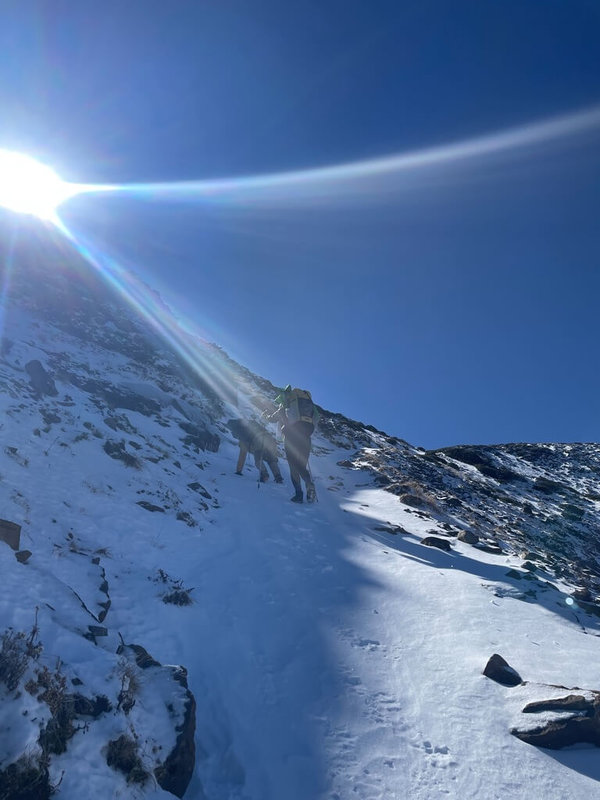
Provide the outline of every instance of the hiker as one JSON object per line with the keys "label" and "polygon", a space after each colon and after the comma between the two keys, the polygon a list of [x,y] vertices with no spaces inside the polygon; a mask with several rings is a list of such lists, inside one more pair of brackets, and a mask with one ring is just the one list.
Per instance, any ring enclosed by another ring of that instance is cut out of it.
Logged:
{"label": "hiker", "polygon": [[306,487],[306,496],[307,502],[313,502],[316,498],[316,493],[308,465],[308,461],[311,447],[311,438],[318,415],[309,392],[288,385],[276,399],[280,406],[267,419],[279,423],[284,440],[285,451],[290,470],[290,477],[295,490],[294,496],[290,498],[292,502],[303,503],[302,480]]}
{"label": "hiker", "polygon": [[228,426],[239,443],[239,455],[236,467],[235,474],[241,476],[248,452],[253,454],[255,465],[259,471],[261,483],[268,481],[269,476],[265,463],[270,467],[275,483],[283,483],[278,461],[277,444],[273,436],[262,426],[258,422],[233,419],[228,422]]}

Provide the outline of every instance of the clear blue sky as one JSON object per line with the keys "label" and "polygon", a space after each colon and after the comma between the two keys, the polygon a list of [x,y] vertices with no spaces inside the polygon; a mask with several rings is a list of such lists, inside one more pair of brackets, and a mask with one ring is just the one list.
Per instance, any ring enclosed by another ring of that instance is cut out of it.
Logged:
{"label": "clear blue sky", "polygon": [[[241,362],[276,383],[310,387],[317,402],[423,446],[514,441],[597,441],[599,437],[600,245],[600,131],[548,144],[372,183],[366,193],[340,183],[333,198],[323,195],[310,202],[240,207],[109,198],[70,201],[69,220],[129,262],[178,309]],[[3,2],[0,35],[0,145],[42,157],[69,180],[116,183],[203,179],[297,170],[421,150],[528,124],[600,104],[600,5],[594,0],[379,1],[277,0],[51,2]]]}

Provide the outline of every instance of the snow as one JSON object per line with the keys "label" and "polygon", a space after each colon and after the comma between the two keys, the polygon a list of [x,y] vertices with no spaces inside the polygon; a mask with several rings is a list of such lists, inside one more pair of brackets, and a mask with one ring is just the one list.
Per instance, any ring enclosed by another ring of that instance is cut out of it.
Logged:
{"label": "snow", "polygon": [[[184,665],[197,703],[197,768],[185,798],[199,800],[343,800],[476,798],[580,800],[597,795],[600,772],[596,751],[584,749],[550,752],[530,747],[509,734],[522,708],[535,694],[535,683],[598,688],[598,622],[570,609],[560,585],[538,581],[538,597],[529,601],[527,580],[506,577],[522,563],[516,556],[488,554],[453,539],[450,554],[421,544],[421,538],[444,531],[370,482],[366,473],[337,466],[348,454],[316,436],[311,464],[320,500],[310,507],[290,504],[291,485],[257,484],[255,467],[248,465],[242,477],[234,475],[237,447],[225,437],[218,453],[189,454],[181,448],[178,412],[169,401],[202,418],[183,392],[171,398],[124,359],[111,363],[104,353],[57,333],[60,349],[75,362],[110,375],[113,382],[161,402],[163,421],[127,410],[134,434],[111,430],[87,394],[57,380],[58,399],[42,401],[62,418],[45,433],[35,401],[23,406],[7,392],[2,395],[4,445],[16,447],[17,453],[3,452],[0,493],[4,516],[23,525],[22,544],[34,553],[27,564],[17,564],[9,548],[0,543],[0,624],[28,632],[37,618],[43,650],[40,662],[82,681],[88,696],[106,694],[114,708],[68,742],[67,752],[53,760],[51,774],[59,797],[169,797],[153,783],[135,787],[106,765],[105,744],[127,730],[143,731],[145,755],[160,747],[165,754],[175,742],[169,706],[182,702],[165,678],[138,686],[136,704],[126,719],[115,707],[128,657],[116,654],[121,642],[141,644],[159,663]],[[20,699],[5,692],[0,753],[3,764],[36,745],[31,726],[23,722]],[[506,689],[481,675],[487,659],[498,651],[531,686]],[[139,470],[110,458],[84,421],[143,460]],[[2,371],[12,377],[39,349],[32,344],[16,344]],[[194,603],[183,607],[161,602],[174,582],[188,590]],[[83,637],[91,624],[106,626],[108,635],[92,641]],[[97,620],[106,594],[99,589],[105,578],[111,603],[104,621]],[[199,481],[211,497],[207,504],[187,484]],[[47,714],[42,704],[28,696],[30,716]],[[137,505],[145,499],[165,510],[152,513]],[[192,528],[176,516],[183,510],[199,523]],[[392,525],[407,531],[396,535],[375,528]],[[68,392],[74,405],[57,405]],[[157,464],[143,458],[151,453],[161,455]],[[223,419],[240,413],[229,407]]]}

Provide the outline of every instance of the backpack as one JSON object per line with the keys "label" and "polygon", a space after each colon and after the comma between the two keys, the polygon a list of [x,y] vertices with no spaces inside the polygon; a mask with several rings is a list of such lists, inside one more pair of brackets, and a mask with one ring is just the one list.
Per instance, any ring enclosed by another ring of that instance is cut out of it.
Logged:
{"label": "backpack", "polygon": [[311,423],[314,427],[319,418],[319,414],[313,402],[309,391],[297,388],[293,388],[287,396],[287,403],[286,408],[288,423],[293,424],[300,421]]}

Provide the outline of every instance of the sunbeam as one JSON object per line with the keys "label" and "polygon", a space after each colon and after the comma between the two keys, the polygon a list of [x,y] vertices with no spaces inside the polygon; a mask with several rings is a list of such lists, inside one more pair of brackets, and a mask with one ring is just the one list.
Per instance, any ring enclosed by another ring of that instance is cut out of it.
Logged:
{"label": "sunbeam", "polygon": [[70,230],[61,220],[57,218],[56,225],[60,231],[75,249],[99,274],[129,305],[160,336],[209,387],[212,392],[223,402],[236,402],[237,387],[240,380],[227,372],[222,359],[212,360],[208,351],[204,352],[200,346],[199,336],[194,333],[188,334],[159,297],[152,292],[134,273],[106,254],[100,251],[88,240]]}

